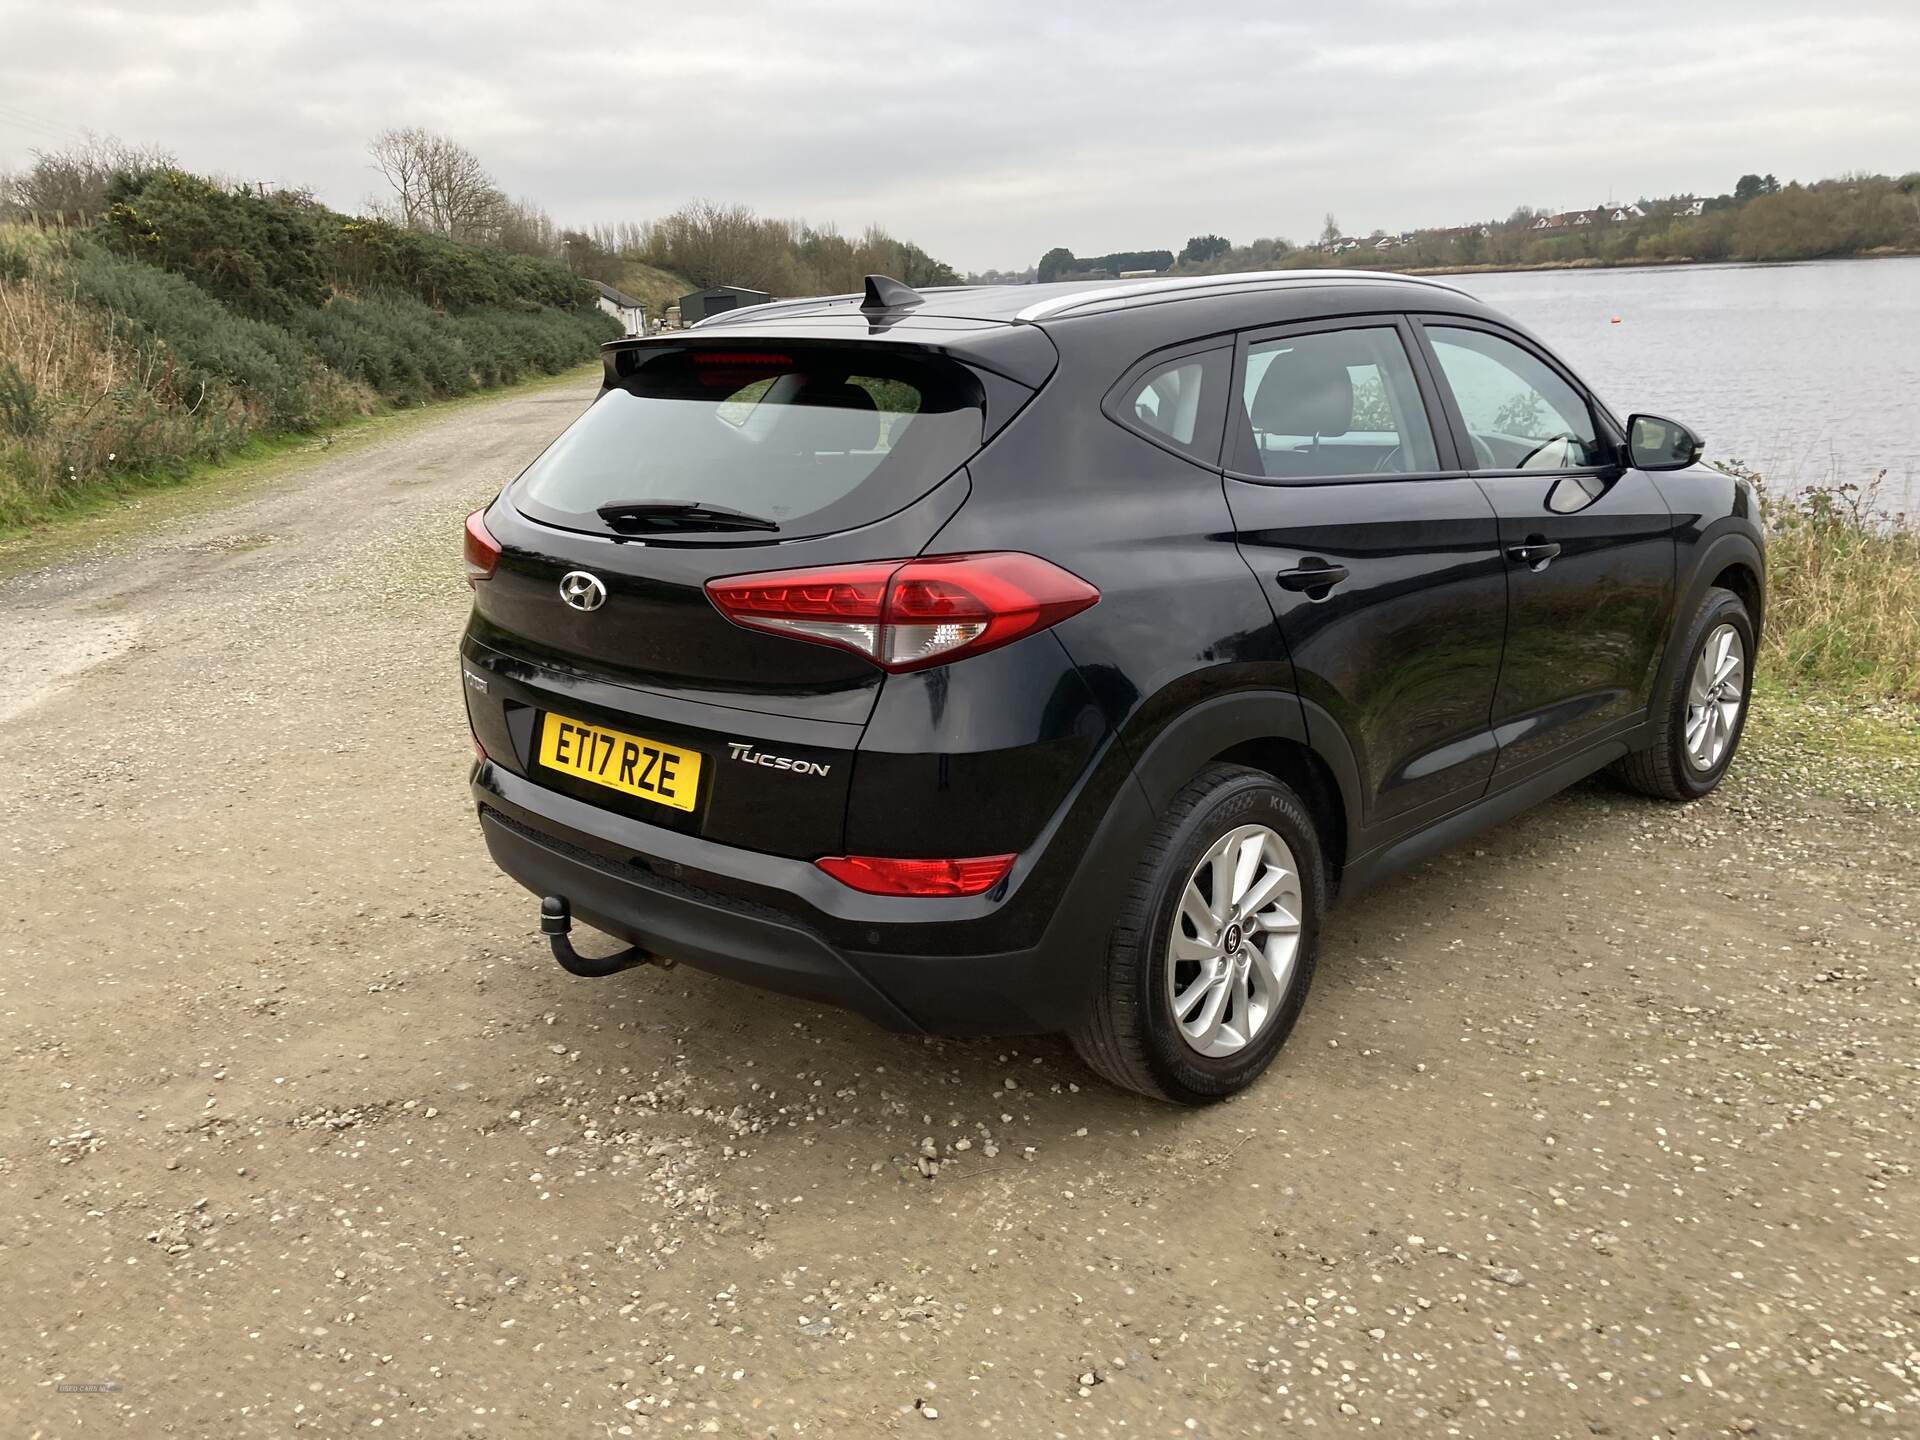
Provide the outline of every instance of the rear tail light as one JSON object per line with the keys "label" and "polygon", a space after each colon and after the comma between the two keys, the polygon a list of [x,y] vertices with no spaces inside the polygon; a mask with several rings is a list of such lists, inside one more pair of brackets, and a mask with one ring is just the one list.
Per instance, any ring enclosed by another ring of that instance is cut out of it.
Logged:
{"label": "rear tail light", "polygon": [[466,579],[470,586],[492,578],[501,553],[501,545],[491,536],[484,523],[485,507],[470,514],[465,523],[464,562]]}
{"label": "rear tail light", "polygon": [[893,673],[944,664],[998,647],[1053,625],[1097,603],[1099,592],[1084,580],[1037,557],[1017,552],[991,552],[761,573],[710,580],[705,588],[714,603],[734,624],[851,650]]}
{"label": "rear tail light", "polygon": [[959,859],[893,859],[857,856],[820,858],[815,863],[818,868],[841,883],[868,894],[894,896],[966,896],[982,894],[1004,879],[1016,858],[1013,854]]}

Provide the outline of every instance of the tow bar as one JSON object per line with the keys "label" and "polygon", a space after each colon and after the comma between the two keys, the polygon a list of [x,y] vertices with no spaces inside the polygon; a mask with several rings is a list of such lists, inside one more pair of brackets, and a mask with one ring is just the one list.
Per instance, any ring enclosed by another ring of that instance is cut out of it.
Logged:
{"label": "tow bar", "polygon": [[650,964],[670,969],[675,962],[649,953],[637,945],[605,957],[590,957],[579,954],[570,942],[571,917],[569,901],[562,896],[547,896],[541,901],[541,930],[549,939],[553,955],[562,968],[571,974],[586,978],[603,978],[634,967]]}

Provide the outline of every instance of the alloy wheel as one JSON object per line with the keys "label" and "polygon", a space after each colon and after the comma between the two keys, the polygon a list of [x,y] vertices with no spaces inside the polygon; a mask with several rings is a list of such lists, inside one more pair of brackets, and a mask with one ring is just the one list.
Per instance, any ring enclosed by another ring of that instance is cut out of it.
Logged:
{"label": "alloy wheel", "polygon": [[1303,894],[1300,875],[1291,849],[1275,831],[1259,824],[1234,828],[1203,854],[1181,891],[1164,962],[1166,993],[1171,1012],[1187,1046],[1205,1057],[1231,1056],[1255,1040],[1279,1009],[1289,988],[1299,951]]}
{"label": "alloy wheel", "polygon": [[1745,643],[1734,625],[1722,623],[1710,633],[1695,664],[1689,686],[1683,744],[1690,767],[1698,772],[1710,772],[1720,763],[1730,745],[1745,699]]}

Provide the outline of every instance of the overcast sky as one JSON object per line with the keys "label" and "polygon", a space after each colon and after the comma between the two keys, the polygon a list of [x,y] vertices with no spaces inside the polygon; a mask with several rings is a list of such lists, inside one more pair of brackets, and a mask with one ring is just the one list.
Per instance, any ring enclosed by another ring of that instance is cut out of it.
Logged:
{"label": "overcast sky", "polygon": [[1721,193],[1749,169],[1789,179],[1920,167],[1920,0],[1525,0],[1346,0],[1308,5],[1205,0],[905,4],[842,0],[702,5],[286,0],[0,0],[0,170],[89,130],[167,147],[189,168],[314,188],[327,203],[351,209],[379,191],[365,141],[383,126],[417,124],[444,131],[476,150],[508,192],[536,199],[563,223],[652,218],[697,195],[854,230],[875,221],[962,269],[1022,268],[1056,243],[1082,253],[1179,246],[1193,233],[1310,238],[1329,209],[1355,234],[1505,215],[1518,203],[1558,209],[1681,191]]}

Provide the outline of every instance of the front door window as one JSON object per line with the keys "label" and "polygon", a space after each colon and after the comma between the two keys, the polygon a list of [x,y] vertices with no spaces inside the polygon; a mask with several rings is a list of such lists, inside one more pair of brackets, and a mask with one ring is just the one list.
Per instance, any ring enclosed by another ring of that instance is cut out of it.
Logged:
{"label": "front door window", "polygon": [[1516,344],[1481,330],[1431,325],[1425,330],[1470,435],[1476,471],[1555,470],[1596,466],[1607,459],[1587,403],[1577,390],[1546,364]]}

